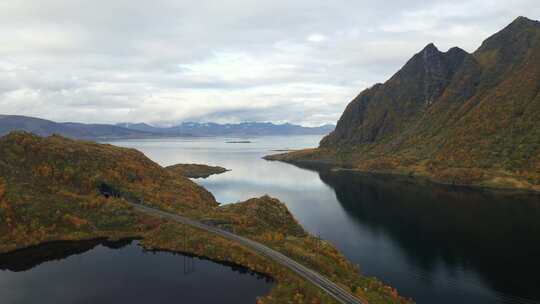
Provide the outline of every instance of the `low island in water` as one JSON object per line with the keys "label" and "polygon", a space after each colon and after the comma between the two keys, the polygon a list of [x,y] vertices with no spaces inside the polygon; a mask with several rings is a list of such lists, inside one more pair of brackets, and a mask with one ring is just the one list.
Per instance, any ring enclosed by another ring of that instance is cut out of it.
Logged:
{"label": "low island in water", "polygon": [[201,164],[178,164],[169,166],[165,167],[165,169],[173,173],[190,178],[206,178],[212,175],[224,173],[231,170],[218,166],[212,166]]}

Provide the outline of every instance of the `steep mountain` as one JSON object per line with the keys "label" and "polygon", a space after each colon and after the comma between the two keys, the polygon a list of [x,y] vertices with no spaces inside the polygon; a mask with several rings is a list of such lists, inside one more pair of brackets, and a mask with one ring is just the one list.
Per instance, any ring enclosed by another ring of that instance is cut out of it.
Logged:
{"label": "steep mountain", "polygon": [[306,127],[289,123],[281,124],[275,124],[267,122],[246,122],[234,124],[202,123],[194,122],[185,122],[175,126],[165,128],[155,127],[142,123],[122,123],[117,125],[134,130],[164,134],[190,134],[196,136],[249,136],[272,135],[311,135],[328,134],[334,129],[335,125],[325,125],[318,127]]}
{"label": "steep mountain", "polygon": [[450,83],[452,78],[467,55],[465,51],[458,48],[454,48],[445,53],[440,52],[433,44],[429,44],[419,53],[409,60],[403,68],[384,84],[379,84],[363,92],[350,103],[339,121],[335,131],[323,139],[320,146],[331,146],[337,144],[354,144],[373,143],[386,137],[401,133],[409,125],[414,122],[423,111],[428,108],[439,98]]}
{"label": "steep mountain", "polygon": [[155,136],[157,135],[150,132],[129,129],[113,125],[101,124],[64,123],[59,123],[43,119],[31,117],[15,115],[0,115],[0,136],[7,134],[13,131],[24,131],[33,133],[42,136],[57,134],[72,138],[82,139],[117,138],[135,138]]}
{"label": "steep mountain", "polygon": [[457,47],[442,53],[431,43],[408,61],[403,68],[383,84],[378,84],[362,92],[347,106],[334,131],[321,141],[319,149],[272,157],[290,161],[323,161],[352,167],[359,170],[420,175],[445,183],[540,189],[540,22],[519,17],[504,29],[483,42],[480,48],[470,55]]}

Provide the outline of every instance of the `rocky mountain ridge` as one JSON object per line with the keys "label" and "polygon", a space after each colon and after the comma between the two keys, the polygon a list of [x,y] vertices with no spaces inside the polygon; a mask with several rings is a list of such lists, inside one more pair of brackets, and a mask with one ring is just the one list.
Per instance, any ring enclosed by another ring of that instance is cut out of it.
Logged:
{"label": "rocky mountain ridge", "polygon": [[378,84],[362,92],[347,106],[334,131],[322,140],[318,149],[297,152],[271,158],[292,161],[322,161],[363,171],[418,175],[445,183],[535,189],[540,189],[540,22],[520,17],[502,30],[484,41],[479,49],[470,54],[458,48],[454,48],[442,53],[431,43],[408,61],[403,68],[383,84]]}

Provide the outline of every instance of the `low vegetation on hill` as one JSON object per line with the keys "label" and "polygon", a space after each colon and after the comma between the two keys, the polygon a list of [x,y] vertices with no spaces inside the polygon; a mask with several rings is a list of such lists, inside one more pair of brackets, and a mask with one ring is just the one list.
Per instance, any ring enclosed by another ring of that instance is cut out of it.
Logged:
{"label": "low vegetation on hill", "polygon": [[72,241],[105,238],[111,240],[130,238],[141,238],[141,245],[148,250],[163,250],[190,253],[220,261],[238,264],[273,277],[277,283],[269,294],[259,299],[258,303],[335,303],[329,296],[287,269],[227,239],[170,221],[137,212],[126,201],[139,202],[206,222],[261,242],[324,274],[347,289],[371,303],[410,303],[398,295],[396,291],[375,279],[362,276],[355,265],[351,264],[332,244],[313,237],[300,226],[283,203],[267,196],[220,207],[210,193],[187,178],[163,168],[135,150],[88,142],[70,140],[59,136],[41,137],[26,133],[12,133],[0,139],[0,254],[31,246],[59,240]]}

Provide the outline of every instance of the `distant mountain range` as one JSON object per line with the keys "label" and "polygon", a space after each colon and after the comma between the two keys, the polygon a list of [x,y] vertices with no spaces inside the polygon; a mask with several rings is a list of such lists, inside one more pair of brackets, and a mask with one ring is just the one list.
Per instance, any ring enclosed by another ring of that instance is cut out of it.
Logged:
{"label": "distant mountain range", "polygon": [[193,136],[234,136],[265,135],[322,135],[327,134],[334,130],[335,125],[325,125],[318,127],[306,127],[289,123],[281,124],[276,124],[265,122],[246,122],[234,124],[202,123],[194,122],[186,122],[175,126],[164,128],[156,127],[143,123],[123,123],[115,125],[132,130],[162,134],[189,134]]}
{"label": "distant mountain range", "polygon": [[319,148],[268,158],[297,162],[320,162],[333,163],[363,171],[416,175],[426,177],[444,183],[532,189],[540,190],[540,22],[519,17],[504,29],[485,40],[476,52],[470,53],[456,47],[442,53],[432,43],[413,56],[399,71],[383,84],[377,84],[363,91],[347,106],[334,131],[322,140]]}
{"label": "distant mountain range", "polygon": [[164,128],[156,127],[142,123],[124,123],[115,125],[105,124],[89,124],[66,122],[68,123],[60,123],[38,118],[15,115],[0,115],[0,137],[12,131],[27,131],[42,136],[57,134],[72,138],[83,139],[117,139],[163,137],[213,136],[245,136],[268,135],[289,135],[328,134],[334,129],[334,125],[327,125],[319,127],[305,127],[291,124],[253,123],[226,124],[206,123],[183,123],[177,126]]}
{"label": "distant mountain range", "polygon": [[14,115],[0,115],[0,137],[12,131],[24,131],[33,133],[42,136],[48,136],[53,134],[57,134],[72,138],[83,139],[95,139],[106,138],[110,139],[119,138],[136,138],[156,136],[158,134],[128,129],[113,125],[102,124],[64,123],[59,123],[48,120],[38,118]]}

